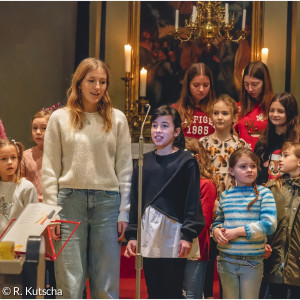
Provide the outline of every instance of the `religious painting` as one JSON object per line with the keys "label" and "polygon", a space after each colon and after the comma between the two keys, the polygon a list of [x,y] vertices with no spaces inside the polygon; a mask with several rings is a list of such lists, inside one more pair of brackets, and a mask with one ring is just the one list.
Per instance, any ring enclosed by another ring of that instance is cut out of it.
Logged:
{"label": "religious painting", "polygon": [[235,29],[241,29],[243,9],[247,10],[246,19],[247,29],[250,33],[247,38],[239,43],[217,38],[212,42],[210,47],[207,47],[207,43],[197,40],[182,43],[174,38],[170,33],[174,31],[175,19],[175,10],[179,8],[179,30],[184,30],[185,20],[190,18],[193,8],[193,2],[141,1],[140,26],[140,68],[144,67],[148,70],[147,91],[147,97],[152,107],[154,108],[164,104],[170,104],[175,102],[179,99],[182,86],[182,81],[186,71],[192,63],[198,62],[202,62],[209,66],[213,74],[214,84],[215,91],[217,95],[224,93],[231,95],[234,99],[238,101],[239,95],[239,81],[236,77],[251,59],[251,26],[252,2],[244,1],[229,2],[229,18],[234,14],[234,21]]}
{"label": "religious painting", "polygon": [[182,83],[186,71],[194,62],[202,62],[208,65],[213,73],[214,87],[217,96],[224,93],[228,94],[238,101],[241,87],[242,72],[244,68],[250,61],[259,59],[261,46],[262,3],[249,1],[229,1],[229,20],[234,15],[234,30],[241,30],[243,14],[243,10],[246,9],[246,29],[249,33],[245,39],[237,43],[219,38],[214,39],[209,47],[203,41],[195,40],[182,43],[171,34],[175,28],[175,11],[179,8],[179,30],[185,30],[185,20],[189,20],[193,10],[193,1],[142,1],[134,5],[130,17],[130,30],[129,39],[136,48],[133,49],[136,63],[133,73],[135,80],[129,106],[139,115],[140,109],[138,99],[139,71],[143,66],[147,71],[147,87],[146,98],[153,109],[161,105],[175,103],[180,98]]}

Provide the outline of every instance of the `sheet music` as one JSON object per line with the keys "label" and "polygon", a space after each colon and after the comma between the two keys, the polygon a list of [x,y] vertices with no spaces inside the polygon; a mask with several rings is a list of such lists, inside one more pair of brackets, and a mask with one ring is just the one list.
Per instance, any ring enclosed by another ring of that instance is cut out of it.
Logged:
{"label": "sheet music", "polygon": [[26,247],[27,241],[29,236],[40,236],[47,226],[51,221],[56,219],[56,214],[63,208],[59,206],[48,205],[43,203],[29,203],[24,209],[17,220],[14,222],[1,240],[2,241],[15,241],[15,251],[20,252],[26,252]]}

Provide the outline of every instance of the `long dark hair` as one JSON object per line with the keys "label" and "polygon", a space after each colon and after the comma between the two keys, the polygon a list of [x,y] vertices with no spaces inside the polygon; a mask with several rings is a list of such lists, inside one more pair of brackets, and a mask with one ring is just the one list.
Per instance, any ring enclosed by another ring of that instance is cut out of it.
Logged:
{"label": "long dark hair", "polygon": [[260,107],[264,113],[266,115],[270,105],[273,96],[273,92],[270,74],[268,69],[266,65],[259,61],[255,61],[257,62],[252,62],[248,64],[245,68],[243,72],[242,84],[241,105],[241,117],[247,115],[254,107],[255,103],[248,94],[244,86],[244,80],[245,76],[250,75],[248,76],[254,77],[263,81],[263,85],[262,96],[261,100],[259,104]]}
{"label": "long dark hair", "polygon": [[[295,142],[299,142],[300,136],[300,128],[298,114],[298,106],[297,102],[295,98],[291,93],[284,93],[275,95],[272,99],[270,106],[271,108],[272,103],[277,101],[284,107],[286,115],[286,131],[284,134],[284,141]],[[270,154],[270,150],[272,147],[272,141],[276,141],[275,131],[276,127],[272,123],[268,116],[268,123],[266,128],[260,139],[261,141],[261,146],[257,149],[258,153],[262,153],[261,158],[266,161],[269,158],[265,156]]]}
{"label": "long dark hair", "polygon": [[158,117],[163,116],[171,116],[174,126],[175,129],[180,127],[180,132],[178,136],[177,137],[176,136],[174,141],[173,146],[178,148],[180,149],[184,149],[185,147],[185,141],[183,133],[181,129],[181,118],[179,114],[176,109],[167,105],[165,105],[158,107],[153,113],[151,119],[151,125]]}
{"label": "long dark hair", "polygon": [[212,73],[210,69],[206,64],[202,63],[193,63],[186,72],[183,82],[182,92],[181,97],[178,102],[179,106],[178,110],[182,120],[183,124],[183,128],[189,127],[193,121],[192,118],[194,113],[195,107],[194,101],[190,89],[190,83],[194,77],[201,75],[208,76],[210,83],[210,89],[207,97],[200,102],[200,108],[204,113],[209,114],[209,105],[215,98]]}

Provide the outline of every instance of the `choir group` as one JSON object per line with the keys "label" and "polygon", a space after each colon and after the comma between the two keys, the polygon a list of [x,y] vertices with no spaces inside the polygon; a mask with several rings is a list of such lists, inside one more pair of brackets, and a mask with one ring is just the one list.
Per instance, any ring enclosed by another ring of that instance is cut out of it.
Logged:
{"label": "choir group", "polygon": [[[156,149],[144,155],[142,185],[141,253],[149,298],[172,299],[188,298],[193,299],[213,297],[212,291],[215,260],[220,280],[221,297],[229,298],[300,298],[300,131],[297,100],[288,93],[274,95],[268,67],[261,62],[251,62],[244,69],[239,103],[226,94],[215,96],[212,73],[204,63],[195,63],[187,70],[183,82],[181,97],[176,103],[159,107],[151,114],[151,137]],[[132,166],[130,133],[126,116],[113,106],[108,93],[110,74],[104,62],[94,58],[86,58],[78,65],[67,93],[68,99],[65,107],[44,109],[35,114],[31,121],[32,138],[36,145],[25,151],[21,143],[7,138],[0,120],[0,235],[13,218],[17,218],[27,203],[42,202],[63,207],[56,218],[82,222],[56,261],[47,263],[48,280],[47,287],[55,286],[62,290],[63,298],[83,298],[86,277],[89,277],[91,298],[119,298],[120,251],[121,241],[125,236],[127,242],[125,257],[135,256],[137,248],[139,166]],[[74,229],[69,223],[52,225],[50,230],[56,247],[60,248]]]}

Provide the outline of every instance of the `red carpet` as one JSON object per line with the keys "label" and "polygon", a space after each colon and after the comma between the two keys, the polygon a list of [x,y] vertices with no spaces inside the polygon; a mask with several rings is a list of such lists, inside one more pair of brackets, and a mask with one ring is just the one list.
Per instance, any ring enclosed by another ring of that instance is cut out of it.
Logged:
{"label": "red carpet", "polygon": [[[121,258],[120,281],[120,291],[119,295],[120,299],[135,299],[136,283],[135,257],[128,258],[124,257],[125,246],[122,246],[121,253]],[[219,287],[218,274],[216,268],[215,268],[213,288],[214,299],[219,299]],[[142,269],[141,282],[141,299],[147,299],[148,297],[146,284],[145,282],[143,270]],[[86,285],[87,287],[87,299],[90,299],[89,283],[87,279]]]}
{"label": "red carpet", "polygon": [[[119,295],[120,299],[135,299],[136,282],[135,259],[134,257],[128,258],[124,257],[125,248],[123,245],[121,253],[121,260],[120,283],[120,293]],[[214,291],[214,298],[217,299],[219,298],[219,287],[218,274],[215,268],[214,285],[213,289]],[[144,278],[143,270],[142,272],[141,287],[141,299],[147,299],[147,290]]]}
{"label": "red carpet", "polygon": [[215,264],[214,278],[213,287],[213,293],[214,299],[218,299],[220,298],[219,289],[219,280],[218,273],[216,265],[216,262]]}
{"label": "red carpet", "polygon": [[[135,299],[136,283],[135,257],[128,258],[124,257],[125,246],[122,246],[121,255],[121,260],[120,281],[120,293],[119,295],[120,299]],[[141,299],[146,299],[148,298],[147,289],[145,282],[143,270],[142,269],[141,282]]]}

